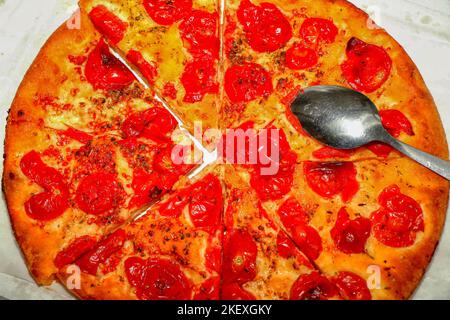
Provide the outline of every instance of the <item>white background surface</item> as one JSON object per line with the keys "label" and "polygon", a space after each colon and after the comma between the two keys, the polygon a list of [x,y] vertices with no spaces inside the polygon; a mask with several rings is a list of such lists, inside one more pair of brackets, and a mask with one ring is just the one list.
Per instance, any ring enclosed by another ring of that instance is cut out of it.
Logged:
{"label": "white background surface", "polygon": [[[359,7],[370,13],[376,22],[383,27],[404,46],[420,70],[437,103],[449,139],[450,134],[450,0],[351,0]],[[76,0],[0,0],[0,140],[4,141],[4,129],[8,110],[20,82],[42,45],[55,29],[76,10]],[[37,287],[29,276],[19,249],[12,234],[4,198],[0,202],[0,295],[13,299],[26,298],[40,299],[61,298],[71,298],[71,296],[56,284],[50,289]],[[450,299],[450,226],[447,222],[442,239],[424,279],[413,297],[415,299]],[[1,142],[0,153],[3,154],[3,146]],[[0,169],[3,170],[3,163],[0,163]],[[15,278],[26,280],[20,281]]]}

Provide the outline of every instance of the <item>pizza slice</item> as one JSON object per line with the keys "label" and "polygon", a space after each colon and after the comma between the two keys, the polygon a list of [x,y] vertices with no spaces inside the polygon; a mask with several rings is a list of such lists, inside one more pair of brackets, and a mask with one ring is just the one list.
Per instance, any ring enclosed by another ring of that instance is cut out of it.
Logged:
{"label": "pizza slice", "polygon": [[393,157],[397,158],[399,154],[385,145],[377,143],[355,150],[337,150],[321,145],[312,139],[302,130],[299,122],[290,111],[289,105],[297,94],[304,88],[315,85],[338,85],[351,87],[368,95],[380,109],[383,124],[391,134],[412,145],[443,157],[446,155],[446,146],[435,141],[445,141],[442,128],[427,126],[423,119],[438,118],[436,109],[419,73],[400,45],[382,30],[373,24],[368,26],[370,20],[367,15],[346,1],[307,1],[293,2],[272,0],[268,1],[232,0],[225,3],[225,24],[223,36],[225,56],[224,93],[223,117],[228,127],[234,128],[249,120],[253,121],[262,126],[271,123],[284,130],[293,149],[299,154],[300,160],[330,161]]}
{"label": "pizza slice", "polygon": [[441,233],[443,220],[442,209],[447,203],[446,189],[447,183],[433,175],[428,170],[408,159],[393,159],[384,161],[373,160],[354,162],[328,163],[307,161],[301,164],[295,173],[293,190],[284,199],[274,202],[264,202],[264,207],[277,224],[281,226],[311,261],[327,276],[337,279],[337,285],[343,288],[343,297],[349,299],[404,299],[409,297],[420,279],[433,253]]}
{"label": "pizza slice", "polygon": [[219,294],[222,246],[222,234],[223,188],[219,179],[222,169],[213,167],[208,169],[194,182],[185,181],[175,190],[165,196],[163,200],[138,219],[122,226],[99,241],[92,241],[84,237],[77,238],[64,249],[58,256],[62,261],[66,257],[79,256],[76,260],[66,264],[59,274],[60,281],[80,297],[86,299],[140,299],[144,300],[169,299],[183,300],[188,299],[219,299]]}
{"label": "pizza slice", "polygon": [[186,126],[192,128],[194,121],[201,121],[204,128],[216,128],[218,120],[217,111],[219,107],[218,63],[220,46],[219,41],[219,23],[218,2],[214,0],[203,1],[181,0],[174,1],[169,4],[163,1],[155,0],[131,0],[127,1],[119,0],[110,1],[100,0],[83,0],[79,2],[83,11],[87,13],[97,29],[101,33],[125,53],[129,61],[139,68],[142,73],[153,85],[157,93],[164,98],[185,122]]}
{"label": "pizza slice", "polygon": [[[191,150],[182,146],[185,142],[176,132],[177,124],[173,117],[146,93],[142,90],[128,69],[110,54],[105,43],[86,17],[82,15],[83,25],[82,30],[70,30],[64,25],[49,39],[25,78],[11,108],[7,129],[5,165],[3,184],[13,227],[32,274],[40,284],[50,284],[61,265],[54,260],[60,250],[78,236],[87,236],[97,239],[130,218],[141,207],[160,198],[181,177],[193,167],[187,161],[191,154]],[[176,164],[172,159],[172,151],[178,148],[180,152]]]}
{"label": "pizza slice", "polygon": [[233,167],[226,165],[224,179],[227,191],[226,204],[224,223],[225,229],[223,247],[222,291],[221,298],[226,300],[275,299],[333,299],[340,298],[340,293],[332,281],[317,271],[308,259],[294,244],[284,231],[278,227],[263,208],[261,202],[256,193]]}

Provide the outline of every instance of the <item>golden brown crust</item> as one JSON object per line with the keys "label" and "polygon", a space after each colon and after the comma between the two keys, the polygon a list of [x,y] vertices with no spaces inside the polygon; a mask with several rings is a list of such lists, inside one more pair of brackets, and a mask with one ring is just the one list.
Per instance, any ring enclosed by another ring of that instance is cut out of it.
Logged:
{"label": "golden brown crust", "polygon": [[[302,162],[297,165],[294,188],[284,199],[263,204],[276,222],[276,210],[285,198],[296,195],[304,204],[317,204],[311,223],[320,232],[325,248],[315,263],[326,276],[334,277],[338,271],[351,271],[364,278],[368,277],[367,268],[372,265],[381,266],[381,288],[370,290],[374,299],[404,299],[410,296],[419,283],[438,243],[444,222],[448,201],[449,183],[426,169],[394,152],[386,160],[378,159],[366,149],[354,156],[360,190],[348,204],[337,198],[323,199],[309,188],[302,173]],[[52,259],[77,232],[100,235],[97,231],[72,228],[67,226],[81,217],[78,211],[69,209],[64,218],[46,225],[30,219],[24,211],[23,205],[30,195],[39,191],[20,170],[19,163],[23,155],[30,150],[43,151],[57,142],[54,130],[60,120],[58,113],[47,112],[36,100],[37,94],[42,97],[59,97],[60,88],[66,83],[78,83],[80,79],[67,61],[67,55],[76,52],[80,54],[100,37],[82,14],[82,30],[70,30],[63,24],[46,43],[24,78],[11,107],[6,131],[3,187],[15,236],[23,252],[29,270],[39,284],[51,284],[57,271]],[[444,131],[434,102],[418,70],[403,48],[382,29],[367,29],[368,15],[345,0],[303,0],[299,6],[306,8],[306,16],[332,18],[341,31],[336,42],[327,49],[323,57],[322,68],[327,71],[320,77],[321,83],[347,85],[339,67],[345,58],[344,47],[349,38],[353,36],[385,48],[393,60],[393,70],[389,79],[380,89],[369,95],[380,109],[399,109],[412,121],[415,136],[401,135],[400,139],[419,148],[444,158],[448,158],[448,149]],[[364,254],[345,255],[335,248],[329,233],[335,222],[337,211],[345,205],[349,212],[367,217],[378,208],[377,198],[382,189],[396,183],[402,191],[420,204],[424,213],[425,231],[419,234],[414,245],[404,248],[391,248],[380,243],[371,235]],[[298,133],[286,118],[280,96],[274,95],[267,100],[249,105],[245,112],[237,117],[227,101],[223,103],[222,126],[235,126],[246,120],[254,120],[262,126],[278,115],[275,124],[286,132],[289,142],[298,154],[300,160],[317,160],[310,154],[321,146],[309,138],[298,137]],[[122,263],[115,272],[103,277],[95,277],[82,273],[82,287],[73,291],[82,299],[137,299],[124,275]],[[274,290],[256,290],[257,284],[249,283],[246,287],[259,298],[287,298],[293,273],[278,282],[270,282]],[[298,0],[271,0],[293,21],[300,22],[303,18],[291,12],[299,7]],[[249,178],[244,169],[241,176],[226,182],[228,188],[247,187],[243,181]],[[197,114],[187,120],[207,118],[208,126],[218,121],[211,113],[212,108],[202,115]],[[287,70],[274,71],[274,86],[278,79],[291,76]],[[216,103],[217,96],[211,96],[204,103],[195,106],[196,110],[210,103]],[[233,12],[240,1],[228,1],[227,13]],[[95,95],[94,91],[88,86],[83,88],[83,95]],[[262,53],[259,58],[265,66],[271,67],[271,62],[263,61],[268,57]],[[57,276],[64,285],[68,277],[62,271]],[[188,109],[178,100],[180,112],[188,113]],[[229,169],[228,174],[235,175],[235,169]],[[82,1],[83,6],[89,6],[90,1]],[[295,83],[304,86],[306,82]],[[109,229],[99,232],[106,234]]]}

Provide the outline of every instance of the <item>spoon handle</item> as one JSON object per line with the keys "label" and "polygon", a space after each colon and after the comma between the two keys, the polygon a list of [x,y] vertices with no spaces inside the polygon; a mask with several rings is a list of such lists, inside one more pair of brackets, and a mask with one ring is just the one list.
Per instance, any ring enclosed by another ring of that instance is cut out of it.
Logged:
{"label": "spoon handle", "polygon": [[382,141],[390,145],[405,155],[411,158],[426,167],[450,181],[450,162],[415,148],[394,138],[386,132],[386,133],[383,137]]}

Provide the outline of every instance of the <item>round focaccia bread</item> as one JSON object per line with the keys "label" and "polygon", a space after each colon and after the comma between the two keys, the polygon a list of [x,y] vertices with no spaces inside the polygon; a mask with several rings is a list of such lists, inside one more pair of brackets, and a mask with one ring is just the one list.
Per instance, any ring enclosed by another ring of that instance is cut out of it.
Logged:
{"label": "round focaccia bread", "polygon": [[[401,140],[443,158],[448,158],[447,143],[435,104],[416,67],[401,46],[381,28],[376,27],[365,13],[345,0],[226,0],[223,7],[219,1],[175,0],[170,7],[157,0],[81,0],[82,28],[74,31],[64,25],[48,40],[23,80],[12,105],[6,131],[3,185],[12,225],[30,271],[39,284],[49,284],[56,278],[84,299],[407,299],[418,285],[438,243],[445,218],[448,196],[448,182],[382,143],[347,151],[325,147],[307,135],[287,107],[300,89],[319,84],[348,86],[364,93],[374,101],[389,132]],[[182,178],[193,166],[172,164],[170,153],[175,142],[170,137],[177,124],[109,51],[105,39],[116,44],[155,86],[154,90],[169,102],[190,128],[195,120],[204,122],[206,128],[278,129],[279,135],[270,138],[280,149],[279,169],[274,175],[262,175],[261,163],[217,165],[192,181]],[[137,209],[162,199],[158,205],[137,220],[133,219]],[[74,289],[70,282],[74,271],[80,272],[81,286]],[[218,23],[223,14],[224,26]]]}

